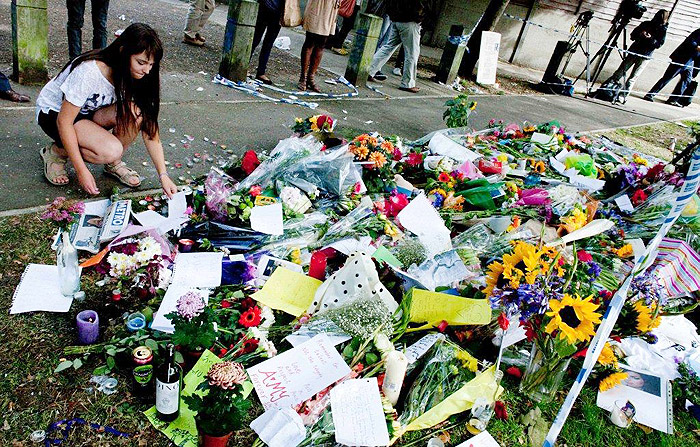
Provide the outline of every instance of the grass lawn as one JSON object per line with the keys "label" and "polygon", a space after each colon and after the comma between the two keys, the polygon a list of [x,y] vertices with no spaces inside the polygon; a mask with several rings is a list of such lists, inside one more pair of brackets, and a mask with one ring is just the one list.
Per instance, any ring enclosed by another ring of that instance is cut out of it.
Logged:
{"label": "grass lawn", "polygon": [[[5,363],[3,379],[0,383],[0,410],[3,416],[0,422],[0,446],[33,446],[28,437],[33,430],[45,430],[50,423],[63,419],[81,417],[88,421],[107,425],[134,436],[127,439],[96,432],[83,427],[75,428],[64,446],[168,446],[167,439],[153,429],[141,412],[147,408],[130,395],[129,370],[125,368],[115,375],[119,380],[118,392],[109,396],[88,390],[93,369],[100,365],[99,360],[92,360],[79,369],[53,373],[62,356],[63,347],[77,343],[73,318],[78,311],[91,308],[100,314],[101,328],[109,334],[121,324],[121,314],[125,309],[114,309],[104,291],[98,291],[92,283],[94,279],[87,273],[82,283],[88,297],[84,303],[74,302],[71,312],[64,314],[40,313],[11,316],[7,313],[11,303],[13,292],[27,263],[55,263],[54,252],[49,248],[52,229],[39,220],[36,214],[0,219],[0,304],[5,311],[0,314],[0,331],[3,335],[0,357]],[[561,446],[614,446],[627,447],[641,445],[666,446],[697,446],[700,442],[700,424],[683,411],[675,412],[676,434],[669,436],[655,431],[647,434],[638,427],[622,430],[612,425],[607,419],[607,414],[595,406],[595,391],[587,388],[577,403],[560,438]],[[493,420],[488,428],[503,446],[527,446],[529,441],[519,416],[532,408],[532,403],[515,392],[518,384],[506,378],[504,399],[508,405],[509,419],[505,421]],[[448,431],[450,438],[448,445],[456,445],[468,437],[463,420],[455,417],[444,426],[456,426]],[[236,434],[230,446],[250,446],[256,436],[247,429]],[[435,431],[406,434],[400,444],[424,446],[427,441],[418,439]],[[541,406],[544,416],[551,421],[565,395],[561,392],[556,403]],[[258,404],[252,411],[257,414],[262,410]]]}
{"label": "grass lawn", "polygon": [[676,151],[682,150],[692,140],[687,127],[694,121],[680,121],[679,123],[669,122],[663,122],[650,125],[638,126],[622,129],[618,129],[600,134],[595,134],[595,136],[605,135],[612,140],[628,147],[664,160],[670,161],[673,158],[669,148],[672,138],[676,138]]}

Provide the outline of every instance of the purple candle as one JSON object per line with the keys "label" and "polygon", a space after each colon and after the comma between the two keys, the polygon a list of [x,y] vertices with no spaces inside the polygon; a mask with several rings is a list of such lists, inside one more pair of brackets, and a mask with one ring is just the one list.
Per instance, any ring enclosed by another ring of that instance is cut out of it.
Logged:
{"label": "purple candle", "polygon": [[78,332],[78,339],[81,344],[88,345],[96,342],[99,336],[99,318],[97,312],[93,310],[83,310],[76,317],[76,321]]}

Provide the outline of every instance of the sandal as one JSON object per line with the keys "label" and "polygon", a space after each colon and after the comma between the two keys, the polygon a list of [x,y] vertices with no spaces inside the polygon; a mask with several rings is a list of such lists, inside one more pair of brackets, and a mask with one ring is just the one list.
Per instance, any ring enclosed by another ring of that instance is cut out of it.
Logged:
{"label": "sandal", "polygon": [[[133,188],[137,187],[141,185],[141,179],[138,173],[132,169],[126,166],[126,164],[122,161],[110,164],[105,164],[104,168],[105,174],[113,177],[125,185]],[[129,181],[135,178],[137,181],[137,183],[133,183]]]}
{"label": "sandal", "polygon": [[[53,150],[55,144],[53,143],[40,149],[40,157],[42,158],[44,166],[44,175],[48,182],[56,186],[63,186],[69,184],[68,175],[65,168],[68,158],[57,155]],[[66,182],[58,182],[57,177],[66,177]],[[51,166],[53,165],[59,165],[58,169],[54,168],[52,171]]]}

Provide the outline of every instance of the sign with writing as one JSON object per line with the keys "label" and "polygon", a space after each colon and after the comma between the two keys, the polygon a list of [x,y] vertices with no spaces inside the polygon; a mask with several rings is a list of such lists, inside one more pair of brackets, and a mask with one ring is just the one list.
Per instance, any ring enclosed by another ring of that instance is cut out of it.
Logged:
{"label": "sign with writing", "polygon": [[332,416],[335,429],[335,439],[337,443],[352,446],[385,446],[390,444],[386,418],[384,414],[377,378],[346,380],[333,388],[330,393]]}
{"label": "sign with writing", "polygon": [[482,299],[474,299],[417,289],[412,289],[411,296],[410,322],[436,324],[446,320],[449,325],[479,324],[488,324],[491,320],[491,308],[488,300]]}
{"label": "sign with writing", "polygon": [[444,339],[446,337],[442,334],[436,333],[432,333],[427,335],[426,335],[410,346],[406,349],[405,354],[409,364],[413,363],[420,358],[440,339]]}
{"label": "sign with writing", "polygon": [[247,369],[248,374],[253,384],[257,394],[265,410],[293,406],[306,400],[325,388],[349,374],[350,369],[326,335],[320,334],[292,349]]}

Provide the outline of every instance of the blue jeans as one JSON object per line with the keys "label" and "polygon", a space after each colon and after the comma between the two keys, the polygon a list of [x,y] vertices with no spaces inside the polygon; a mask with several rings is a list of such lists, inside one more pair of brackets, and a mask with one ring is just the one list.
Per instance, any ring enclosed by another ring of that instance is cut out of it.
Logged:
{"label": "blue jeans", "polygon": [[0,92],[6,92],[11,90],[11,87],[8,78],[1,71],[0,74]]}
{"label": "blue jeans", "polygon": [[684,92],[692,79],[693,63],[692,59],[684,65],[674,64],[670,64],[662,77],[652,88],[647,94],[647,96],[653,97],[671,81],[675,76],[680,75],[680,79],[677,88],[679,92]]}
{"label": "blue jeans", "polygon": [[[84,22],[85,4],[87,0],[66,0],[66,4],[68,13],[67,30],[69,53],[71,60],[82,54],[82,29]],[[93,38],[92,43],[93,49],[99,49],[107,46],[107,31],[106,26],[109,0],[90,0],[91,4],[91,11],[93,30]]]}

